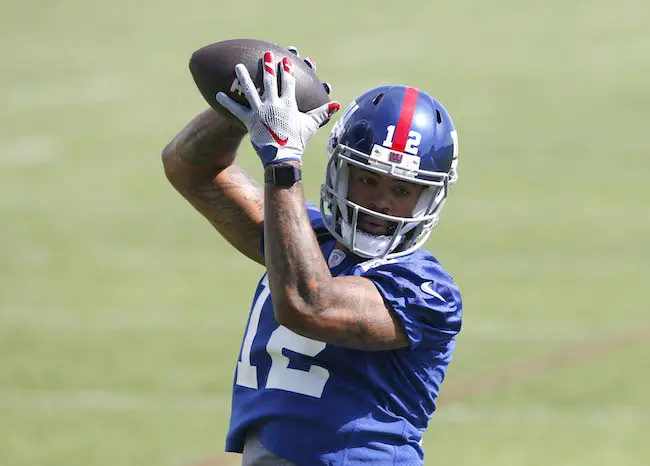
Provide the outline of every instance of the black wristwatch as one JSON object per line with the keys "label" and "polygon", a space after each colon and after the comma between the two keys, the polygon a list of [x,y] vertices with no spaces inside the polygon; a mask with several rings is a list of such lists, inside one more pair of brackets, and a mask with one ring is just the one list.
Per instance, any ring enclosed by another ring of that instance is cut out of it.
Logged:
{"label": "black wristwatch", "polygon": [[293,186],[298,181],[302,180],[302,173],[300,168],[293,165],[279,165],[271,165],[266,167],[264,177],[265,184],[266,183],[274,184],[275,186],[287,188]]}

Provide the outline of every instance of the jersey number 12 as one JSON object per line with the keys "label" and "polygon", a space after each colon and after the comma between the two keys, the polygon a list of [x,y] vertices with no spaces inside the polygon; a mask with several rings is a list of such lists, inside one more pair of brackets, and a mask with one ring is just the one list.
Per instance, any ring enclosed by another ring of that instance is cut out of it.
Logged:
{"label": "jersey number 12", "polygon": [[[326,348],[326,343],[310,339],[297,334],[285,327],[280,326],[270,334],[266,349],[272,360],[266,383],[264,388],[273,388],[320,398],[330,374],[328,370],[313,363],[307,371],[289,368],[290,359],[283,354],[283,348],[310,357],[314,357]],[[251,364],[250,360],[252,344],[258,329],[261,311],[265,303],[270,297],[270,291],[267,274],[261,282],[262,288],[253,306],[241,351],[241,359],[237,365],[237,373],[236,384],[242,386],[254,389],[258,388],[257,368]]]}

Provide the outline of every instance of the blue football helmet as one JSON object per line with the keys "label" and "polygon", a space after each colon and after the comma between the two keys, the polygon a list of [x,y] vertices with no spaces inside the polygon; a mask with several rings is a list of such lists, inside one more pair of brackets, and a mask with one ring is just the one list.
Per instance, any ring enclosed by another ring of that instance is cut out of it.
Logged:
{"label": "blue football helmet", "polygon": [[[329,137],[327,149],[329,159],[326,172],[326,180],[321,189],[320,210],[327,229],[333,236],[353,253],[366,258],[390,258],[408,254],[423,245],[438,222],[440,211],[447,198],[449,187],[456,182],[458,175],[458,142],[456,130],[449,114],[439,102],[426,93],[413,87],[399,86],[380,86],[365,93],[352,102],[334,125]],[[347,199],[349,165],[357,166],[378,174],[425,186],[411,217],[397,217],[380,213],[357,204]],[[392,226],[387,234],[373,235],[358,228],[359,213],[379,218]]]}

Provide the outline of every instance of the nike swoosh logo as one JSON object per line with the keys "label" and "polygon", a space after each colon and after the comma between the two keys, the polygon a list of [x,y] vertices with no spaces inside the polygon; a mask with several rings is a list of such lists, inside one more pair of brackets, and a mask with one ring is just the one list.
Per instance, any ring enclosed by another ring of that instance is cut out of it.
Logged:
{"label": "nike swoosh logo", "polygon": [[432,288],[432,283],[430,280],[429,282],[425,282],[420,286],[421,290],[428,294],[433,296],[443,301],[443,303],[447,301],[438,293]]}
{"label": "nike swoosh logo", "polygon": [[288,141],[288,137],[283,139],[282,139],[264,122],[262,122],[264,126],[269,132],[274,140],[282,147],[286,145]]}

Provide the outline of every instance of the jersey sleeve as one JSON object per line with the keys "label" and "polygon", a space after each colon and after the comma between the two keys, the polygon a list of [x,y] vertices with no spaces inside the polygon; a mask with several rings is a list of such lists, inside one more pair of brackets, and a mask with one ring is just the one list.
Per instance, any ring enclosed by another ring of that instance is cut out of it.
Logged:
{"label": "jersey sleeve", "polygon": [[437,262],[416,261],[402,263],[381,265],[364,272],[361,275],[371,280],[400,320],[406,332],[412,349],[420,347],[431,348],[440,348],[446,346],[461,329],[462,313],[462,302],[458,288],[450,277]]}

